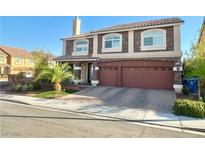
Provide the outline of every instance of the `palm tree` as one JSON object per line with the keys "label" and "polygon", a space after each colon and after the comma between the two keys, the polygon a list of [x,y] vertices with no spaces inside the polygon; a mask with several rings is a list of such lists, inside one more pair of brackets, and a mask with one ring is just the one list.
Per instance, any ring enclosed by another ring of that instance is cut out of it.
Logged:
{"label": "palm tree", "polygon": [[35,81],[42,79],[46,79],[50,80],[53,85],[55,91],[60,91],[61,89],[61,82],[68,78],[73,76],[71,72],[69,71],[69,67],[70,68],[68,64],[57,64],[57,65],[51,68],[47,68],[49,67],[42,69],[42,70],[36,78]]}

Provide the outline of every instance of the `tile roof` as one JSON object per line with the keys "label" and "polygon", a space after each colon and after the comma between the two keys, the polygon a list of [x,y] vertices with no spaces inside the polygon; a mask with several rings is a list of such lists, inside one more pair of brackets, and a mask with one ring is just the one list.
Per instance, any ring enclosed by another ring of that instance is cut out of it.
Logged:
{"label": "tile roof", "polygon": [[7,55],[7,54],[0,50],[0,56],[6,57]]}
{"label": "tile roof", "polygon": [[55,58],[54,59],[54,60],[59,61],[80,61],[78,60],[83,61],[83,60],[86,61],[98,60],[99,58],[87,56],[60,56]]}
{"label": "tile roof", "polygon": [[55,58],[56,58],[56,56],[50,53],[47,53],[47,56],[49,60],[51,60]]}
{"label": "tile roof", "polygon": [[19,57],[32,58],[32,54],[24,49],[17,48],[4,46],[0,46],[0,50],[1,50],[9,55],[16,57]]}
{"label": "tile roof", "polygon": [[139,28],[153,26],[163,25],[170,24],[178,23],[182,23],[185,22],[181,19],[177,17],[173,17],[175,18],[167,18],[155,20],[151,20],[147,21],[139,22],[124,24],[120,24],[104,28],[92,31],[90,32],[92,33],[103,32],[110,31],[121,30],[126,29]]}
{"label": "tile roof", "polygon": [[105,32],[114,31],[130,29],[137,28],[144,28],[152,26],[157,26],[171,24],[181,23],[185,22],[181,19],[177,17],[172,17],[174,18],[167,18],[154,20],[150,20],[141,22],[130,23],[126,24],[120,24],[107,27],[100,29],[94,30],[87,33],[83,33],[79,35],[75,35],[70,38],[76,38],[87,37],[91,36],[95,33]]}

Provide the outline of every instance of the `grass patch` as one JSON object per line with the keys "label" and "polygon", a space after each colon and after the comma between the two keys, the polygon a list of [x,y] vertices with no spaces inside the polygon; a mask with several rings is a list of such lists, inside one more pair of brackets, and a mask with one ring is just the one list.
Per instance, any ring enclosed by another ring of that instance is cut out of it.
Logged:
{"label": "grass patch", "polygon": [[49,99],[54,98],[65,96],[65,95],[70,94],[77,92],[78,91],[71,90],[67,90],[65,91],[47,91],[36,94],[34,97],[43,98]]}
{"label": "grass patch", "polygon": [[174,107],[174,113],[177,115],[181,115],[193,117],[198,118],[205,118],[205,103],[201,101],[196,101],[185,99],[178,99],[175,104]]}

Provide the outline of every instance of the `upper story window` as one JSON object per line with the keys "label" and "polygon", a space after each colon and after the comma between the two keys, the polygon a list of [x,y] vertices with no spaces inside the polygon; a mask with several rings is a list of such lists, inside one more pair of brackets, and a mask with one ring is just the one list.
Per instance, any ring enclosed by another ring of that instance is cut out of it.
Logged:
{"label": "upper story window", "polygon": [[4,61],[4,57],[0,56],[0,63],[3,63]]}
{"label": "upper story window", "polygon": [[166,30],[160,29],[150,29],[152,30],[147,30],[141,33],[141,50],[165,50],[166,48]]}
{"label": "upper story window", "polygon": [[75,42],[75,50],[73,51],[78,52],[88,52],[88,40],[78,40],[76,41]]}
{"label": "upper story window", "polygon": [[15,63],[18,64],[22,64],[24,59],[21,57],[16,57],[15,59]]}
{"label": "upper story window", "polygon": [[34,64],[34,60],[32,59],[28,59],[28,63],[32,65]]}
{"label": "upper story window", "polygon": [[120,34],[108,34],[104,36],[103,37],[103,51],[118,51],[118,52],[122,50],[122,35]]}

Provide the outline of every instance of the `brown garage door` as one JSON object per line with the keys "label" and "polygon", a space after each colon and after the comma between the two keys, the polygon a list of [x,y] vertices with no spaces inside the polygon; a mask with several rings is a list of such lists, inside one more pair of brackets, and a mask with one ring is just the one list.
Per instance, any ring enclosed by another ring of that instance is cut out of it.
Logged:
{"label": "brown garage door", "polygon": [[129,87],[147,88],[158,89],[163,89],[172,90],[173,88],[174,79],[174,75],[171,67],[122,67],[122,86]]}
{"label": "brown garage door", "polygon": [[174,63],[175,62],[165,61],[151,61],[135,60],[129,61],[125,60],[127,61],[118,61],[100,62],[99,65],[100,66],[99,77],[100,85],[109,86],[117,86],[130,87],[141,88],[154,89],[158,89],[173,90],[174,77],[174,73],[172,70]]}
{"label": "brown garage door", "polygon": [[117,86],[117,76],[118,78],[117,74],[118,72],[117,67],[107,66],[103,66],[101,67],[100,68],[99,77],[100,79],[99,84],[105,86]]}

